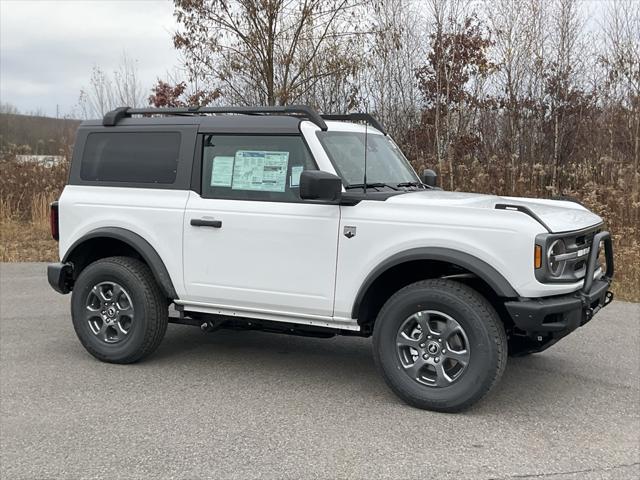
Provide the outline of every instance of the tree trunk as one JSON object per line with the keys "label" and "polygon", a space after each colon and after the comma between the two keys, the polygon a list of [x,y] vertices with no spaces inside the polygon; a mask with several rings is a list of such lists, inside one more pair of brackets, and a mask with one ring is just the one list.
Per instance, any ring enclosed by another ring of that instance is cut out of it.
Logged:
{"label": "tree trunk", "polygon": [[552,185],[553,187],[553,194],[556,195],[558,194],[558,164],[559,142],[559,122],[557,112],[554,115],[554,132],[553,171]]}
{"label": "tree trunk", "polygon": [[637,202],[638,198],[640,179],[639,163],[640,147],[640,111],[636,111],[635,118],[635,130],[634,135],[635,139],[634,146],[634,179],[633,190],[634,198]]}

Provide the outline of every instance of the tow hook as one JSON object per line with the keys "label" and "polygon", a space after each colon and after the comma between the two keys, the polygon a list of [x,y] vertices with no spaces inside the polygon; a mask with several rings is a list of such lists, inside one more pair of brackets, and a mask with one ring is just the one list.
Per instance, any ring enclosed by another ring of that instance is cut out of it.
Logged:
{"label": "tow hook", "polygon": [[614,297],[614,293],[611,291],[607,291],[605,297],[603,307],[608,305],[613,301]]}
{"label": "tow hook", "polygon": [[210,333],[215,331],[219,329],[222,325],[220,323],[216,324],[213,320],[209,320],[204,322],[200,325],[201,330],[206,333]]}
{"label": "tow hook", "polygon": [[585,311],[586,322],[587,321],[588,321],[592,319],[592,318],[599,309],[601,307],[597,307],[596,309],[591,308],[587,308]]}
{"label": "tow hook", "polygon": [[603,300],[602,303],[593,308],[589,306],[588,299],[587,295],[581,294],[581,298],[583,306],[585,313],[585,321],[583,324],[590,320],[597,313],[603,308],[608,305],[613,301],[614,295],[612,291],[607,291]]}

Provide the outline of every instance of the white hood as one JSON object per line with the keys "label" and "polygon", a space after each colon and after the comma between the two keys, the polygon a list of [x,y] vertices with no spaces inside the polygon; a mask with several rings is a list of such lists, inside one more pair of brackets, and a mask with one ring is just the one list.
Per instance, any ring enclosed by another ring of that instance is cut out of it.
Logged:
{"label": "white hood", "polygon": [[[502,204],[524,206],[531,210],[553,233],[578,230],[596,225],[602,222],[601,218],[577,203],[568,201],[534,199],[517,197],[504,197],[491,195],[457,192],[451,192],[439,190],[423,190],[395,196],[388,198],[387,203],[431,206],[435,207],[442,206],[481,209],[495,209],[496,204]],[[513,215],[524,215],[514,210]]]}

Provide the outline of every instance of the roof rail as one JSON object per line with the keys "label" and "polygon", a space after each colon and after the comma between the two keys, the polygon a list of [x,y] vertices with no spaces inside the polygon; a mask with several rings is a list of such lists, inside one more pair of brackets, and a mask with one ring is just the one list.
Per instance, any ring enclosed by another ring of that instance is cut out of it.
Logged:
{"label": "roof rail", "polygon": [[324,114],[320,116],[326,120],[351,121],[363,121],[367,123],[378,130],[385,135],[388,134],[380,122],[368,113],[358,112],[359,113],[343,114]]}
{"label": "roof rail", "polygon": [[270,106],[248,107],[200,107],[196,106],[190,107],[164,108],[141,108],[119,107],[105,114],[103,118],[103,126],[115,126],[121,119],[137,115],[178,115],[209,114],[226,114],[224,113],[255,115],[272,114],[299,115],[307,118],[323,130],[327,131],[327,125],[321,116],[311,107],[304,105],[291,105],[287,106]]}

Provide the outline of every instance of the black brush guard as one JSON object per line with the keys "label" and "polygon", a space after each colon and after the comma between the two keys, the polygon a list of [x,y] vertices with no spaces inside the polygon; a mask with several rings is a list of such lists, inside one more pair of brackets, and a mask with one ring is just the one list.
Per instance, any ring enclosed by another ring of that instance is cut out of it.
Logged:
{"label": "black brush guard", "polygon": [[[582,289],[566,295],[504,302],[505,307],[511,318],[515,327],[511,333],[510,344],[511,354],[516,355],[542,351],[579,327],[590,321],[599,310],[612,302],[613,294],[609,290],[614,272],[614,263],[612,242],[610,233],[606,231],[594,235]],[[607,270],[598,278],[594,278],[599,265],[598,260],[601,242],[603,244]]]}

